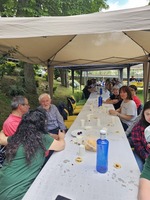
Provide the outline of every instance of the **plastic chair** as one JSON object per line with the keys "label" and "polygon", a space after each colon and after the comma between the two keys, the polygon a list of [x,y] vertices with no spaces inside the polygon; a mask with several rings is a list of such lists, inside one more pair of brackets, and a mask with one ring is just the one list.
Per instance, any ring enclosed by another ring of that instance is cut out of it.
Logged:
{"label": "plastic chair", "polygon": [[140,107],[137,108],[137,114],[139,115],[141,112],[143,108],[143,105],[142,104],[138,106]]}
{"label": "plastic chair", "polygon": [[78,106],[77,107],[76,103],[75,99],[71,97],[67,97],[68,108],[69,114],[70,115],[78,115],[80,112],[83,106],[84,105],[80,106],[82,105]]}

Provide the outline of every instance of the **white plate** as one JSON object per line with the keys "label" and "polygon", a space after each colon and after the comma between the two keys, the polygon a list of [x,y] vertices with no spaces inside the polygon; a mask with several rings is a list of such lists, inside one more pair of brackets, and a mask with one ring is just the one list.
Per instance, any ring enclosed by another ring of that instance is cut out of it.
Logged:
{"label": "white plate", "polygon": [[[75,137],[78,135],[84,135],[85,134],[85,130],[81,129],[77,129],[73,131],[72,130],[71,134],[74,138]],[[77,134],[80,132],[82,132],[82,134]]]}

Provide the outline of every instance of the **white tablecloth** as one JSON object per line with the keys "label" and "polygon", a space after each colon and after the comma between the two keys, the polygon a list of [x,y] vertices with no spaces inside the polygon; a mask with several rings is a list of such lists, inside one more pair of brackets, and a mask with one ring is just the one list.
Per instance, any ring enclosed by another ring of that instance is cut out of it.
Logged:
{"label": "white tablecloth", "polygon": [[[140,173],[136,162],[121,124],[119,118],[109,115],[108,110],[114,106],[107,104],[103,104],[103,106],[98,108],[97,103],[98,95],[93,92],[80,113],[68,131],[66,137],[66,147],[64,151],[54,153],[44,167],[22,200],[55,200],[58,194],[74,200],[137,200],[138,182]],[[99,138],[99,130],[103,128],[107,130],[107,137],[109,141],[109,155],[108,172],[104,174],[101,174],[96,171],[96,152],[92,152],[86,151],[84,156],[82,157],[83,161],[79,164],[74,160],[78,157],[79,145],[75,144],[75,140],[71,133],[75,130],[83,130],[85,136],[93,134],[95,137]],[[81,119],[85,119],[85,124],[84,128],[81,127]],[[114,167],[116,163],[122,167],[118,169]],[[100,125],[97,125],[98,117],[100,120]],[[87,117],[90,113],[90,122]]]}

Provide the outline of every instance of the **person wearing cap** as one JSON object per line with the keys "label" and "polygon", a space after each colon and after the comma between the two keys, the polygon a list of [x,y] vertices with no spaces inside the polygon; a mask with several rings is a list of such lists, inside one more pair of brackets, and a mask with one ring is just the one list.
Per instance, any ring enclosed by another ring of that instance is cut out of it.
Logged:
{"label": "person wearing cap", "polygon": [[114,85],[112,89],[112,95],[107,99],[105,99],[107,100],[103,102],[109,104],[113,104],[113,105],[115,109],[115,110],[119,108],[120,108],[121,103],[122,101],[119,95],[119,87],[116,85]]}
{"label": "person wearing cap", "polygon": [[137,107],[137,111],[138,113],[137,114],[139,115],[142,109],[142,105],[141,101],[136,94],[137,92],[137,87],[134,85],[130,85],[129,87],[132,94],[132,97],[134,101],[135,102]]}
{"label": "person wearing cap", "polygon": [[147,159],[150,153],[150,146],[146,140],[145,138],[144,131],[150,124],[150,101],[149,101],[144,104],[143,110],[141,114],[141,118],[138,123],[136,123],[132,130],[131,135],[131,137],[133,144],[135,156],[136,158],[136,154],[139,158],[136,159],[139,167],[142,172],[144,161],[145,163],[146,157]]}

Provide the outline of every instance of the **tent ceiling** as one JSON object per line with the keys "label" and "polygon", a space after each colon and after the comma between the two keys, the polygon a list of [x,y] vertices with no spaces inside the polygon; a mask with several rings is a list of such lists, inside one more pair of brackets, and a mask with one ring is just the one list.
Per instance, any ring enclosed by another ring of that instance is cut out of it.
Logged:
{"label": "tent ceiling", "polygon": [[85,15],[72,16],[66,17],[51,17],[29,18],[0,18],[0,53],[3,54],[10,53],[12,57],[29,63],[46,65],[49,58],[51,66],[67,66],[90,65],[101,65],[134,63],[138,63],[147,61],[150,50],[150,19],[149,15],[150,11],[150,6],[146,6],[139,8],[122,10],[118,11],[102,12]]}

